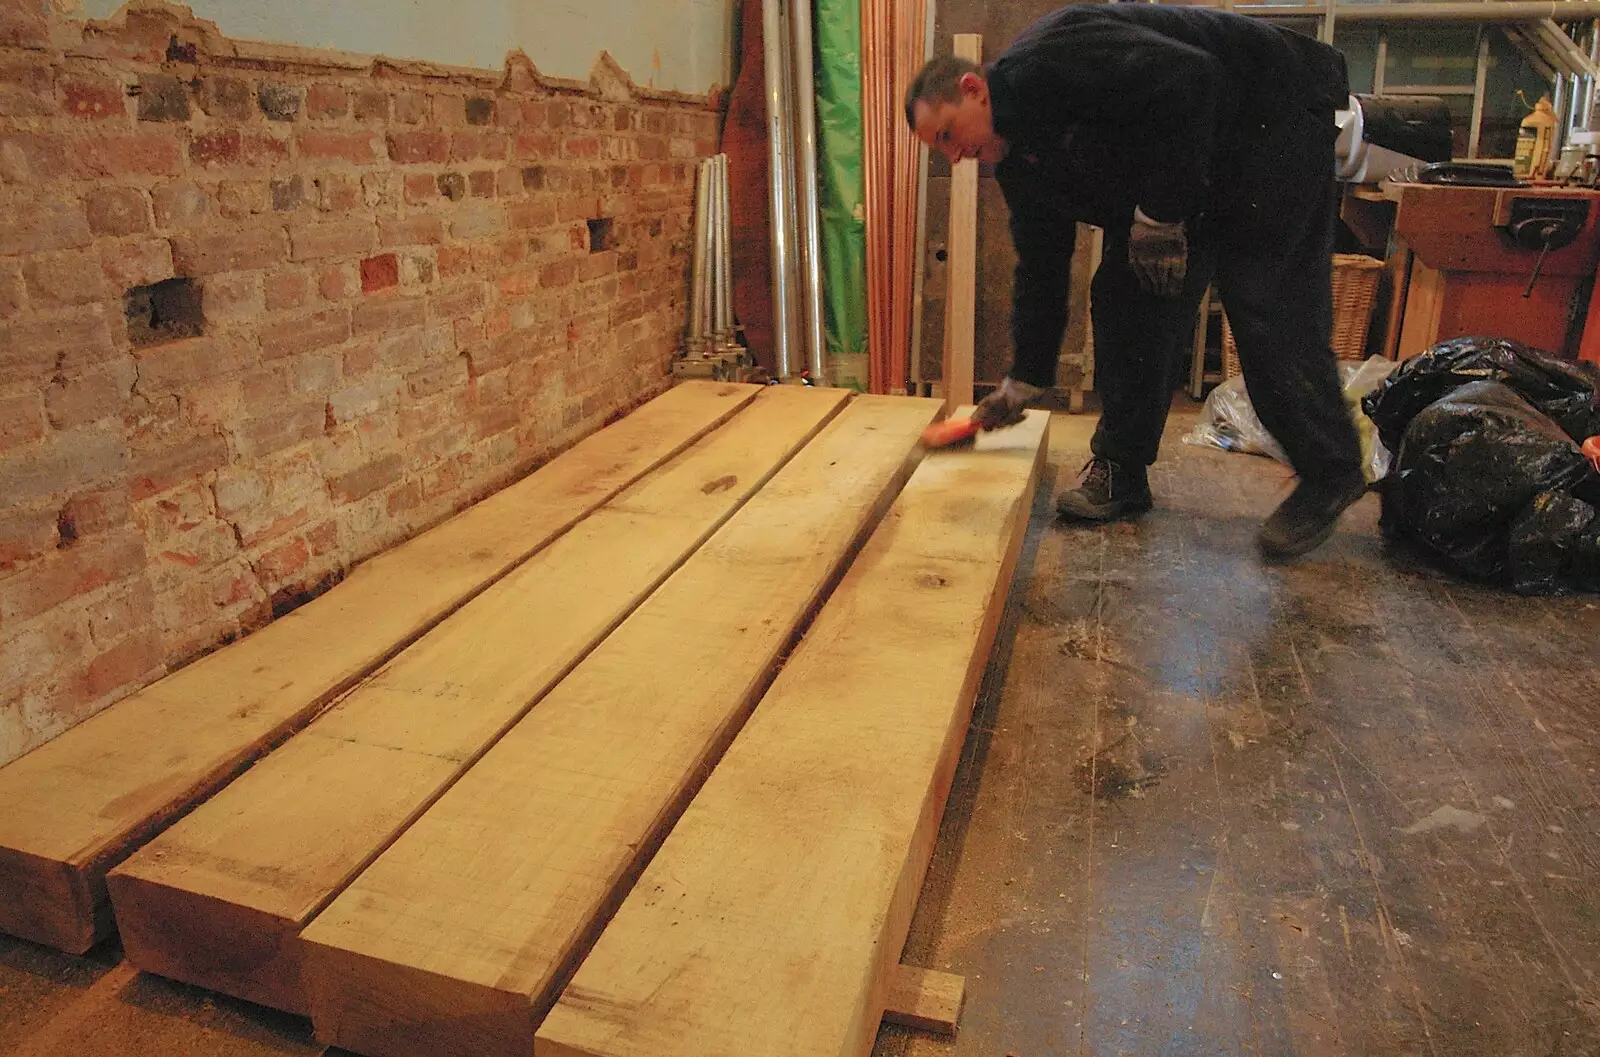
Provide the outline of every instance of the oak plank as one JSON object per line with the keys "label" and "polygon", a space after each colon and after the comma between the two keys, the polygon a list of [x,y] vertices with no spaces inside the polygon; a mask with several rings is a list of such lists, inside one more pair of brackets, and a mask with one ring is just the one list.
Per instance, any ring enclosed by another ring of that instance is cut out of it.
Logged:
{"label": "oak plank", "polygon": [[1032,411],[1022,425],[982,436],[975,451],[932,453],[925,459],[723,759],[645,871],[536,1034],[536,1057],[572,1057],[868,1054],[873,1046],[983,672],[1021,545],[1043,459],[1048,414]]}
{"label": "oak plank", "polygon": [[412,646],[293,739],[110,874],[111,897],[128,956],[139,968],[283,1010],[304,1013],[300,929],[752,495],[841,408],[849,395],[841,390],[772,387],[724,428],[603,506]]}
{"label": "oak plank", "polygon": [[233,644],[204,657],[103,711],[0,770],[0,931],[80,954],[111,931],[104,873],[304,724],[332,700],[489,584],[629,485],[724,422],[755,397],[759,387],[696,382],[678,386],[578,444],[534,473],[414,539],[363,563],[331,591]]}
{"label": "oak plank", "polygon": [[861,396],[850,406],[554,690],[305,931],[308,982],[319,1039],[356,1052],[401,1057],[528,1055],[534,1029],[603,922],[758,700],[778,661],[911,471],[921,432],[940,411],[937,400]]}

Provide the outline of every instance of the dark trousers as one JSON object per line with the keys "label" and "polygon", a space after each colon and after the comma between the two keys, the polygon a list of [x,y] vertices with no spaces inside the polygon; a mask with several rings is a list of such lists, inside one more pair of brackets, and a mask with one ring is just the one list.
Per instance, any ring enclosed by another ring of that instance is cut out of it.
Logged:
{"label": "dark trousers", "polygon": [[1155,462],[1173,391],[1180,377],[1186,377],[1198,304],[1214,279],[1235,337],[1246,388],[1259,419],[1280,444],[1303,481],[1332,482],[1360,473],[1359,441],[1345,403],[1329,339],[1331,328],[1331,260],[1335,205],[1329,151],[1327,194],[1306,195],[1297,216],[1281,217],[1286,247],[1266,252],[1238,244],[1202,221],[1192,226],[1187,280],[1180,297],[1162,298],[1143,292],[1127,261],[1128,231],[1106,229],[1102,262],[1091,285],[1096,387],[1103,412],[1091,446],[1092,453],[1135,469]]}

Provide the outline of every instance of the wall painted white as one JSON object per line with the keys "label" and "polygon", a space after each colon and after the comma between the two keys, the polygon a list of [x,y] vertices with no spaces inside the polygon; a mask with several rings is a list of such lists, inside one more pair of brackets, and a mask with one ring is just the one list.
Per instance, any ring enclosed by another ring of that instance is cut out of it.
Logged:
{"label": "wall painted white", "polygon": [[[608,51],[637,84],[698,94],[729,82],[735,0],[183,0],[198,17],[214,21],[226,36],[499,70],[508,51],[521,47],[543,74],[584,80],[601,50]],[[106,18],[122,7],[122,0],[56,0],[56,6],[69,16]]]}

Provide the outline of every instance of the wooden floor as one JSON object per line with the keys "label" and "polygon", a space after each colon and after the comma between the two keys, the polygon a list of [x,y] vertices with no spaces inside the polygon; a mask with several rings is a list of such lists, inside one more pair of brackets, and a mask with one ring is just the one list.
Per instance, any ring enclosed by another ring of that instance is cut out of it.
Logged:
{"label": "wooden floor", "polygon": [[[1138,524],[1093,529],[1058,526],[1044,489],[905,961],[967,974],[969,999],[954,1043],[883,1029],[880,1055],[1066,1055],[1568,1055],[1600,1053],[1600,597],[1528,601],[1462,584],[1391,551],[1376,533],[1376,499],[1363,500],[1327,547],[1291,569],[1264,568],[1253,552],[1253,531],[1288,482],[1270,461],[1181,446],[1193,409],[1181,403],[1152,479],[1159,507]],[[12,1057],[321,1055],[306,1022],[131,971],[109,945],[80,960],[0,937],[0,1052]],[[1060,488],[1078,471],[1092,420],[1057,416],[1050,470]]]}

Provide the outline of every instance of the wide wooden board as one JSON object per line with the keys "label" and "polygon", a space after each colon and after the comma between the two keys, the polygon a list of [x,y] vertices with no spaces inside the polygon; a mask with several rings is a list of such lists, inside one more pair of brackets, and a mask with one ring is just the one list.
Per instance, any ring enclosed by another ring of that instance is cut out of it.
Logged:
{"label": "wide wooden board", "polygon": [[306,1012],[300,969],[299,929],[364,867],[818,431],[848,398],[844,391],[773,387],[725,427],[581,522],[408,649],[288,743],[113,871],[107,880],[127,955],[141,968],[283,1010]]}
{"label": "wide wooden board", "polygon": [[1031,411],[1023,425],[981,437],[978,450],[932,453],[919,468],[721,762],[676,826],[536,1034],[537,1057],[674,1057],[865,1055],[872,1049],[987,657],[1022,540],[1045,450],[1048,414]]}
{"label": "wide wooden board", "polygon": [[755,397],[760,387],[693,382],[678,386],[572,448],[536,472],[418,537],[361,565],[334,589],[238,642],[198,660],[109,708],[0,770],[0,931],[80,954],[110,931],[105,872],[312,717],[328,703],[478,592],[626,487],[721,424]]}
{"label": "wide wooden board", "polygon": [[603,921],[757,701],[779,659],[909,474],[920,434],[940,410],[938,401],[888,397],[858,398],[344,892],[304,933],[314,1021],[321,1041],[383,1057],[524,1057],[531,1052],[534,1028]]}

